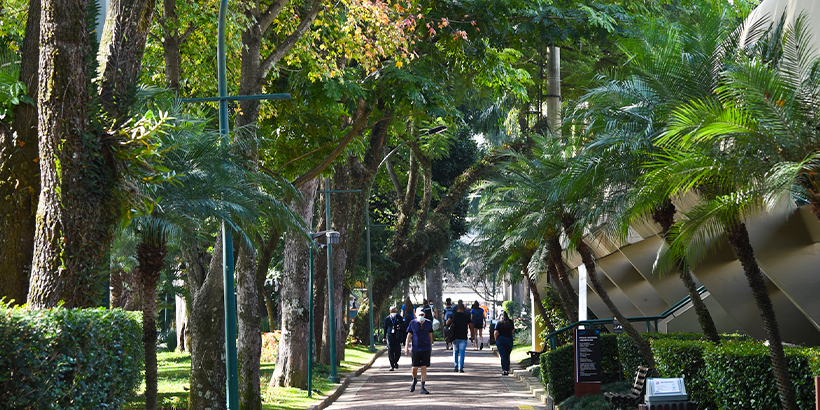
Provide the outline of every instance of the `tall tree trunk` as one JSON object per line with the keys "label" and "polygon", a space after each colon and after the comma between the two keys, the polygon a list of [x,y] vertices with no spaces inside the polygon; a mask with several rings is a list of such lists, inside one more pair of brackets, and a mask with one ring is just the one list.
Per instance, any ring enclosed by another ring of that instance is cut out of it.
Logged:
{"label": "tall tree trunk", "polygon": [[[286,235],[284,269],[281,286],[281,300],[282,314],[281,325],[282,335],[278,345],[277,362],[269,387],[281,386],[307,388],[307,363],[309,349],[305,345],[308,335],[309,298],[308,275],[308,241],[296,233],[290,232]],[[303,200],[293,207],[303,220],[310,222],[319,181],[314,179],[299,187]]]}
{"label": "tall tree trunk", "polygon": [[160,277],[160,273],[164,265],[164,259],[167,252],[166,242],[161,239],[159,245],[144,241],[137,245],[137,255],[139,276],[144,298],[143,309],[143,339],[145,362],[145,381],[146,385],[145,396],[146,410],[157,410],[157,341],[156,318],[157,313],[156,294],[157,284]]}
{"label": "tall tree trunk", "polygon": [[573,323],[578,321],[577,312],[569,297],[568,293],[558,275],[557,269],[554,263],[551,260],[548,264],[548,272],[558,292],[561,303],[570,322]]}
{"label": "tall tree trunk", "polygon": [[[648,341],[643,338],[620,311],[610,298],[599,279],[597,273],[594,258],[591,250],[581,238],[576,245],[576,249],[581,256],[586,269],[589,282],[592,286],[595,292],[610,310],[614,317],[621,323],[625,333],[628,335],[638,349],[653,375],[655,371],[655,364],[653,355]],[[564,228],[568,237],[572,238],[577,236],[575,234],[574,218],[568,215],[563,218]]]}
{"label": "tall tree trunk", "polygon": [[239,397],[240,409],[261,410],[260,372],[261,350],[262,345],[260,305],[255,256],[252,251],[243,246],[238,249],[237,272],[237,320],[238,326],[237,357],[239,380]]}
{"label": "tall tree trunk", "polygon": [[[189,327],[188,324],[189,320],[188,315],[188,302],[186,298],[177,294],[175,297],[175,324],[177,343],[177,352],[190,352],[190,347],[187,335]],[[182,280],[177,278],[174,282],[174,286],[183,286]]]}
{"label": "tall tree trunk", "polygon": [[162,41],[165,65],[166,85],[169,89],[179,93],[181,70],[181,61],[180,48],[187,38],[194,31],[194,25],[189,26],[184,33],[180,34],[180,28],[179,17],[176,11],[176,0],[163,0],[163,41]]}
{"label": "tall tree trunk", "polygon": [[98,56],[100,89],[100,101],[110,120],[119,123],[126,117],[135,98],[136,86],[140,76],[142,59],[156,1],[146,0],[111,0],[100,42],[101,46]]}
{"label": "tall tree trunk", "polygon": [[[54,307],[62,300],[66,307],[78,307],[91,306],[95,301],[90,293],[97,281],[97,268],[102,265],[103,259],[89,248],[83,249],[83,238],[89,245],[100,239],[93,234],[97,227],[96,212],[87,205],[96,204],[100,192],[91,192],[85,170],[86,165],[94,165],[93,159],[98,153],[96,144],[83,144],[87,141],[86,111],[90,101],[88,90],[89,74],[86,60],[91,42],[86,25],[88,0],[42,0],[40,66],[38,105],[39,154],[42,180],[35,233],[35,249],[27,304],[36,309]],[[75,212],[90,212],[84,219]],[[82,235],[83,228],[89,235]]]}
{"label": "tall tree trunk", "polygon": [[547,238],[547,243],[549,254],[548,270],[554,282],[569,319],[573,323],[578,320],[578,301],[574,289],[568,279],[562,255],[563,251],[557,235],[552,235]]}
{"label": "tall tree trunk", "polygon": [[728,239],[741,263],[761,315],[769,344],[768,348],[782,408],[786,410],[797,410],[795,389],[788,372],[788,366],[783,347],[778,325],[775,314],[762,273],[755,257],[754,253],[745,224],[736,219],[733,224],[727,227]]}
{"label": "tall tree trunk", "polygon": [[[39,150],[41,183],[28,302],[34,308],[54,307],[62,299],[67,307],[97,306],[102,291],[100,284],[108,263],[108,247],[111,241],[113,224],[120,218],[119,196],[113,194],[118,182],[117,170],[111,146],[114,139],[88,124],[91,99],[88,91],[92,75],[88,61],[94,54],[95,38],[87,26],[89,0],[43,0],[41,9],[40,68],[38,103]],[[131,101],[130,95],[138,79],[145,42],[148,33],[152,4],[145,0],[115,0],[109,9],[98,60],[99,64],[100,101],[106,118],[117,123],[128,114]]]}
{"label": "tall tree trunk", "polygon": [[[682,259],[678,259],[676,263],[680,278],[688,292],[700,324],[705,336],[714,343],[720,343],[720,338],[713,320],[709,311],[706,305],[699,294],[690,269]],[[663,205],[657,208],[653,214],[653,220],[657,223],[661,225],[663,238],[667,244],[671,244],[672,239],[669,232],[674,222],[674,217],[676,212],[676,208],[671,200],[667,199]]]}
{"label": "tall tree trunk", "polygon": [[536,283],[537,279],[534,277],[530,277],[527,264],[523,267],[524,279],[532,295],[533,300],[536,306],[538,314],[540,314],[550,334],[556,330],[542,302]]}
{"label": "tall tree trunk", "polygon": [[222,233],[219,229],[213,249],[213,256],[207,267],[205,261],[206,255],[199,251],[198,247],[191,252],[185,252],[188,269],[188,283],[191,296],[191,308],[189,317],[191,362],[189,410],[198,410],[208,408],[219,410],[226,408],[225,334],[222,248]]}
{"label": "tall tree trunk", "polygon": [[258,252],[256,276],[258,291],[262,296],[268,316],[269,328],[272,332],[276,327],[276,310],[272,301],[264,288],[268,272],[273,255],[279,241],[281,234],[280,230],[276,228],[271,228],[268,233],[264,246]]}
{"label": "tall tree trunk", "polygon": [[[14,119],[12,125],[0,121],[0,241],[4,248],[0,255],[0,297],[5,297],[13,305],[26,303],[34,244],[35,219],[39,190],[38,138],[37,131],[38,112],[35,105],[22,103],[13,109]],[[30,0],[26,25],[21,54],[20,81],[26,86],[29,97],[36,101],[38,97],[40,10],[41,5],[39,0]]]}

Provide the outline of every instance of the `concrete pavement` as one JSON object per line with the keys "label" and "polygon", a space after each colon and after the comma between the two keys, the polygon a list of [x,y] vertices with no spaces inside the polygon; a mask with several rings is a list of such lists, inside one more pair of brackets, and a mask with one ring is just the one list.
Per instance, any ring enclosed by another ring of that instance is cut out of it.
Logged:
{"label": "concrete pavement", "polygon": [[429,395],[419,394],[420,380],[415,393],[408,392],[412,381],[410,357],[403,355],[399,361],[399,369],[391,372],[387,355],[383,355],[375,361],[372,367],[357,377],[352,378],[348,386],[339,398],[326,408],[329,410],[404,408],[420,409],[521,410],[545,409],[544,405],[532,397],[529,389],[522,384],[513,376],[501,376],[500,361],[487,345],[482,351],[475,351],[468,345],[464,369],[465,373],[453,373],[452,350],[445,350],[444,342],[436,342],[434,346],[426,385]]}

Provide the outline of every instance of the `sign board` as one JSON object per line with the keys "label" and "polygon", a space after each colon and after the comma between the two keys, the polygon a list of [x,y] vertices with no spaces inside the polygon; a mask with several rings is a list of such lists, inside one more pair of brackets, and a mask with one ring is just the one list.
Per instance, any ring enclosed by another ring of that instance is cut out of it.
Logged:
{"label": "sign board", "polygon": [[601,346],[600,331],[591,329],[576,329],[575,335],[576,359],[576,382],[601,382]]}
{"label": "sign board", "polygon": [[624,332],[623,327],[617,319],[613,319],[613,332],[617,334],[619,334]]}
{"label": "sign board", "polygon": [[648,378],[646,386],[646,400],[647,404],[656,403],[681,402],[689,400],[687,395],[683,378]]}

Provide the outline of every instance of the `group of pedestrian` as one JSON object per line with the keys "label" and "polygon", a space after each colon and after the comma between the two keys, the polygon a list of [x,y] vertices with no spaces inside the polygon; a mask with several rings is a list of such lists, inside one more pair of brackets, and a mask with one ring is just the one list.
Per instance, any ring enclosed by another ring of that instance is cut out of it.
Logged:
{"label": "group of pedestrian", "polygon": [[[410,299],[406,298],[400,316],[396,307],[391,307],[389,316],[385,318],[384,327],[388,348],[388,356],[391,372],[399,368],[398,362],[401,355],[401,345],[405,344],[405,354],[411,356],[413,381],[410,387],[411,393],[416,390],[420,373],[421,379],[420,394],[430,394],[426,389],[427,369],[430,365],[434,338],[433,321],[437,313],[433,303],[425,299],[423,305],[415,309]],[[486,309],[482,309],[478,302],[474,302],[468,314],[465,305],[461,299],[454,307],[450,298],[447,298],[442,318],[446,326],[452,326],[454,340],[445,347],[453,349],[454,371],[464,373],[464,364],[468,340],[473,340],[473,347],[480,351],[484,347],[483,330],[486,320]],[[502,319],[495,325],[495,336],[501,361],[503,375],[508,375],[510,366],[510,353],[512,349],[512,335],[514,328],[511,320],[503,312]],[[468,339],[468,333],[472,336]]]}

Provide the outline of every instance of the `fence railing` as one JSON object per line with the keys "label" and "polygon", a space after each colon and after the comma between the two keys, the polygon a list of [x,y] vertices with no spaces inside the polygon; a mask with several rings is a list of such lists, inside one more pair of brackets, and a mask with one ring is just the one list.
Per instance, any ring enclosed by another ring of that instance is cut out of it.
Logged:
{"label": "fence railing", "polygon": [[[671,315],[691,301],[691,297],[687,296],[671,306],[659,315],[652,316],[630,317],[626,318],[630,323],[637,322],[645,322],[646,326],[647,332],[651,332],[653,323],[656,331],[658,330],[658,321],[668,318]],[[579,321],[564,327],[548,334],[546,338],[549,344],[551,351],[557,347],[557,339],[558,335],[576,328],[580,326],[605,325],[614,323],[615,319],[593,319],[589,320]],[[702,286],[696,290],[700,296],[707,290]]]}

